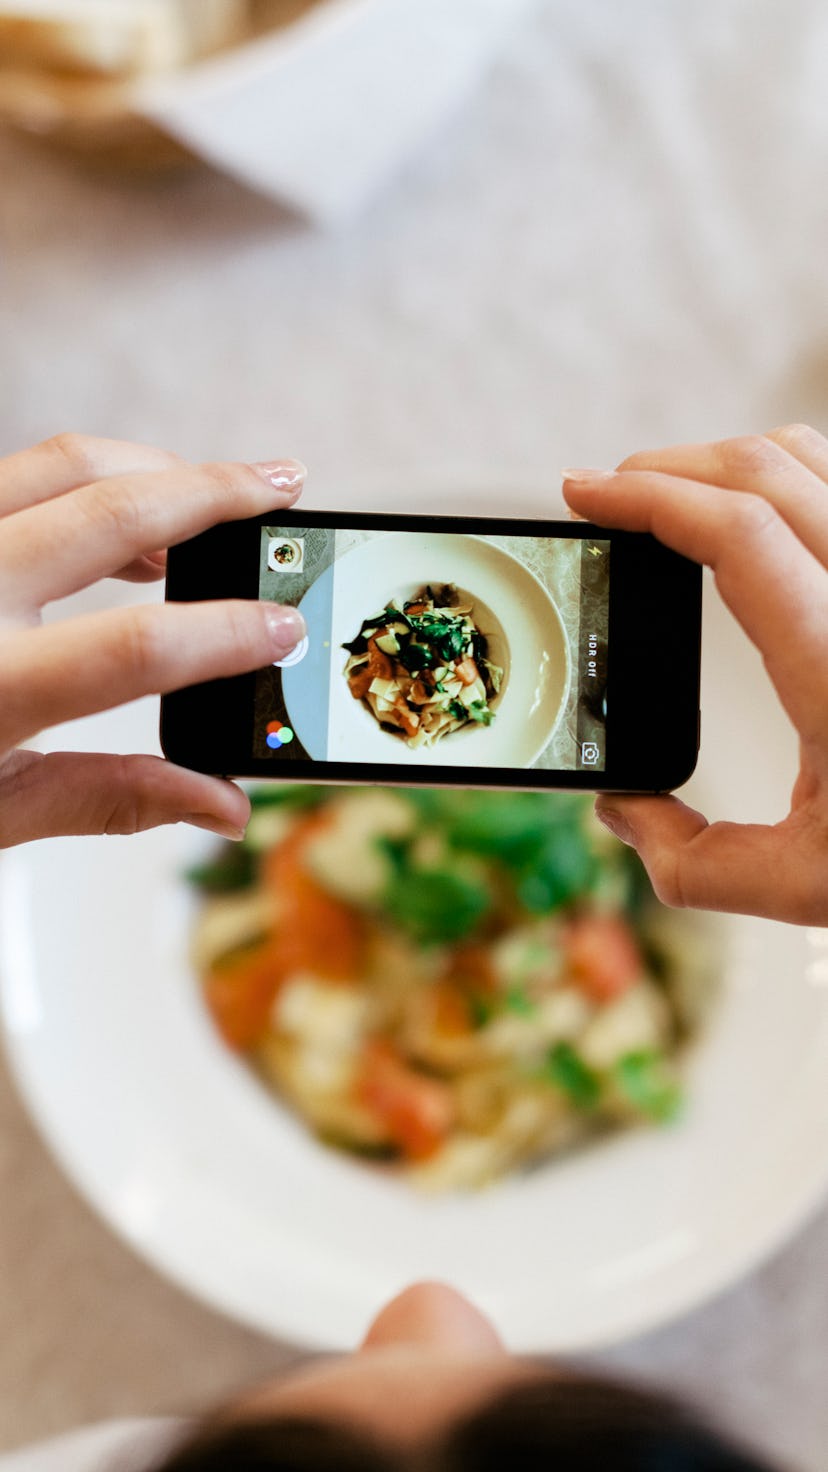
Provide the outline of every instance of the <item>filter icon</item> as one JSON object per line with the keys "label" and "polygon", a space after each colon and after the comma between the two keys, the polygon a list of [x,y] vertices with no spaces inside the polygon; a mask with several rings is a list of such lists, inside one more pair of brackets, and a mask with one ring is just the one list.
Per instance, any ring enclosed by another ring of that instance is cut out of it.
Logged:
{"label": "filter icon", "polygon": [[294,740],[294,733],[292,729],[275,719],[267,725],[266,732],[266,745],[273,751],[277,751]]}

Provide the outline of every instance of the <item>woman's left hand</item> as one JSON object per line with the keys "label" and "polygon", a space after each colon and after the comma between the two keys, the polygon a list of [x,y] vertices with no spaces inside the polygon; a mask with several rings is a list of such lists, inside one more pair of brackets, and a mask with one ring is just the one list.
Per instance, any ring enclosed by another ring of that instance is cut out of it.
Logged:
{"label": "woman's left hand", "polygon": [[303,485],[305,469],[298,461],[196,466],[157,449],[63,434],[0,461],[0,848],[51,835],[135,832],[161,824],[183,821],[240,839],[250,811],[247,796],[231,783],[180,768],[158,757],[64,752],[44,755],[23,745],[48,727],[143,696],[261,668],[289,654],[305,631],[297,610],[247,600],[135,606],[41,626],[41,608],[110,575],[141,583],[162,578],[165,570],[165,549],[221,521],[250,517],[293,504]]}

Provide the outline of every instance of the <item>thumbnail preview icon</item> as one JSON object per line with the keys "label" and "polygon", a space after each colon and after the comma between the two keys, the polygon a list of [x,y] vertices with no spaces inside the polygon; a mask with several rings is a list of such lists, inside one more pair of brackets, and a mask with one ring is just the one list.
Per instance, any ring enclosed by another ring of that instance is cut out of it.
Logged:
{"label": "thumbnail preview icon", "polygon": [[305,545],[304,538],[273,537],[268,540],[267,559],[267,565],[270,570],[277,573],[298,573],[303,569]]}

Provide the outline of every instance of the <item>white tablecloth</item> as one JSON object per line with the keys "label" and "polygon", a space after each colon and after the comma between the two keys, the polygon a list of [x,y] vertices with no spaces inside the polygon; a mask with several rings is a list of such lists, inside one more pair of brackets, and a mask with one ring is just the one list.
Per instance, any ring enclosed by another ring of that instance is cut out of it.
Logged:
{"label": "white tablecloth", "polygon": [[[316,489],[386,471],[391,505],[396,475],[443,468],[463,474],[502,467],[506,484],[546,473],[553,500],[559,464],[608,464],[635,447],[732,433],[805,416],[828,428],[828,12],[820,0],[697,0],[693,6],[654,0],[548,0],[514,36],[493,79],[358,223],[337,234],[316,234],[220,177],[202,174],[179,183],[130,185],[92,179],[31,146],[0,140],[0,452],[68,426],[157,442],[196,457],[298,455],[310,464]],[[0,1445],[12,1446],[99,1417],[186,1410],[285,1361],[291,1353],[218,1318],[166,1286],[94,1221],[49,1163],[8,1090],[3,1094],[0,1242]],[[823,1215],[768,1267],[683,1323],[606,1356],[602,1362],[652,1376],[703,1401],[804,1467],[821,1467],[828,1438],[828,1217]]]}

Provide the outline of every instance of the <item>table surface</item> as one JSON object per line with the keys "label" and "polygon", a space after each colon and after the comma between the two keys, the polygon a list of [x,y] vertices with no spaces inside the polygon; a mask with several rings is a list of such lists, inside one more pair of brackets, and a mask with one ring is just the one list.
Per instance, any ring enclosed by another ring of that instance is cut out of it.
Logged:
{"label": "table surface", "polygon": [[[659,0],[545,0],[512,37],[492,77],[356,224],[333,236],[313,232],[275,206],[206,171],[166,182],[129,183],[85,174],[32,144],[0,138],[0,453],[67,427],[159,443],[196,458],[298,455],[311,465],[316,488],[387,472],[391,504],[395,475],[503,473],[505,486],[547,475],[554,502],[559,464],[611,464],[636,447],[736,433],[799,418],[828,426],[828,195],[826,191],[828,20],[819,0],[699,0],[694,7],[664,7]],[[140,1262],[93,1217],[57,1171],[3,1078],[0,1118],[0,1448],[100,1417],[192,1409],[294,1358],[296,1352],[248,1332],[193,1303]],[[663,1331],[599,1357],[600,1363],[652,1378],[696,1399],[797,1466],[819,1467],[828,1435],[828,1216],[823,1212],[771,1262],[710,1305]]]}

